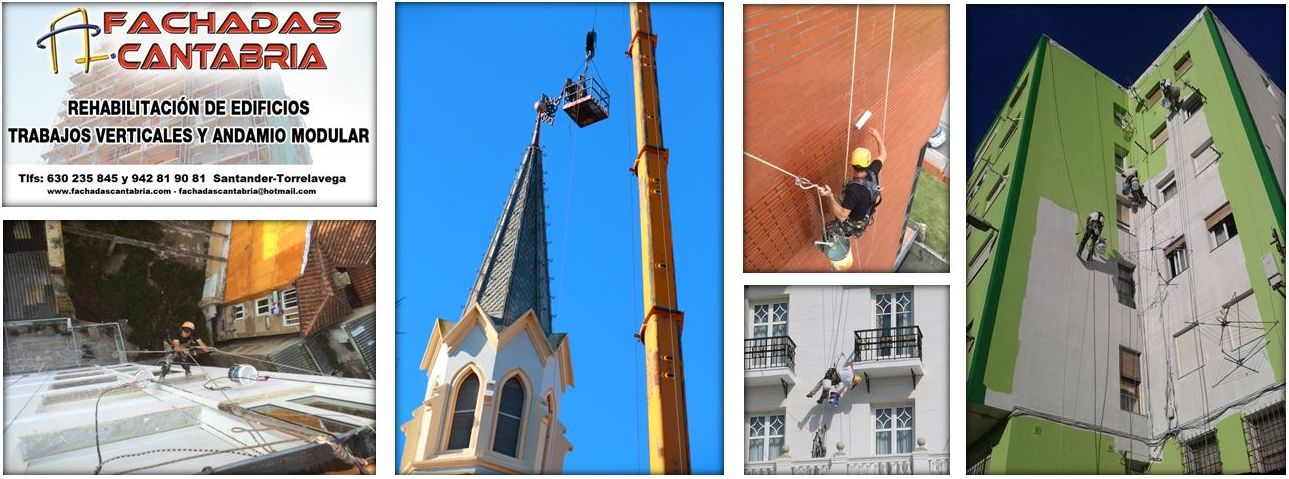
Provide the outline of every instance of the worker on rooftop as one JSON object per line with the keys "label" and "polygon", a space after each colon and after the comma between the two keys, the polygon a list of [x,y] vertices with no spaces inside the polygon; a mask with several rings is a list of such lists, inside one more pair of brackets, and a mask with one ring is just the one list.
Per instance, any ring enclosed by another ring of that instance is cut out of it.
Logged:
{"label": "worker on rooftop", "polygon": [[828,231],[844,237],[860,236],[871,222],[876,208],[881,202],[879,175],[886,156],[886,148],[881,134],[875,129],[871,127],[865,130],[876,140],[877,152],[875,156],[869,148],[857,147],[852,151],[849,160],[853,176],[846,184],[840,201],[833,195],[830,187],[824,185],[817,188],[818,194],[827,199],[827,209],[836,219],[829,223]]}
{"label": "worker on rooftop", "polygon": [[[1099,246],[1101,241],[1100,237],[1104,221],[1104,215],[1098,211],[1094,211],[1088,215],[1079,249],[1076,255],[1081,257],[1086,246],[1088,250],[1087,257],[1087,261],[1090,262],[1094,251]],[[1088,245],[1091,240],[1091,246]]]}
{"label": "worker on rooftop", "polygon": [[197,364],[193,349],[198,349],[202,352],[207,352],[211,349],[195,334],[195,325],[190,321],[185,321],[179,328],[171,332],[169,339],[172,350],[161,373],[163,379],[169,372],[170,363],[178,363],[185,372],[185,377],[191,377],[191,364]]}

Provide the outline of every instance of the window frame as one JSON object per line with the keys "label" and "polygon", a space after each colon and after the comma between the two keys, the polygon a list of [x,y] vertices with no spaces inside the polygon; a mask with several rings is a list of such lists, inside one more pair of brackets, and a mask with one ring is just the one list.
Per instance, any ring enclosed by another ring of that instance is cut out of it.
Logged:
{"label": "window frame", "polygon": [[[786,444],[786,434],[787,430],[786,413],[782,411],[756,413],[748,415],[744,424],[745,440],[745,456],[748,463],[761,463],[774,462],[778,457],[768,457],[771,450],[770,444],[773,439],[779,439],[779,450],[782,455],[782,449]],[[753,441],[758,439],[762,440],[761,451],[761,458],[752,458],[752,447]],[[764,433],[760,435],[752,435],[752,422],[757,418],[762,419],[762,428]],[[780,423],[780,434],[771,434],[771,420],[777,418]]]}
{"label": "window frame", "polygon": [[229,315],[233,321],[244,321],[246,316],[245,311],[246,309],[244,304],[239,303],[231,306],[229,313]]}
{"label": "window frame", "polygon": [[[1120,345],[1119,363],[1120,377],[1120,410],[1136,414],[1141,414],[1141,384],[1142,380],[1141,369],[1141,352]],[[1125,369],[1125,357],[1130,357],[1134,360],[1133,369]],[[1131,400],[1131,406],[1125,408],[1125,400]]]}
{"label": "window frame", "polygon": [[[783,336],[789,336],[791,323],[791,312],[789,299],[785,297],[756,301],[751,306],[751,314],[749,326],[749,338],[767,338]],[[766,307],[766,320],[762,323],[757,323],[758,308]],[[757,336],[757,330],[758,326],[766,328],[763,336]],[[782,334],[775,334],[775,328],[778,324],[782,326]],[[777,315],[778,311],[775,306],[782,306],[781,321]]]}
{"label": "window frame", "polygon": [[[272,316],[272,297],[267,295],[254,300],[254,305],[256,317]],[[265,312],[260,312],[262,307]],[[264,305],[261,307],[261,302]]]}
{"label": "window frame", "polygon": [[[871,422],[873,434],[873,441],[872,454],[879,456],[888,456],[910,454],[916,449],[916,409],[912,403],[903,403],[899,404],[892,404],[874,405],[871,412]],[[909,432],[909,451],[899,451],[899,433],[905,431]],[[905,427],[900,427],[898,421],[898,412],[903,409],[907,409],[909,413],[909,424]],[[879,424],[878,419],[881,411],[889,411],[889,427],[883,429]],[[878,436],[884,432],[889,433],[887,444],[888,452],[880,452],[881,440]]]}
{"label": "window frame", "polygon": [[[901,341],[898,346],[891,345],[898,329],[918,326],[914,305],[915,297],[913,289],[893,289],[895,290],[878,291],[873,293],[872,301],[873,329],[880,329],[882,338],[888,342],[878,350],[878,359],[889,359],[913,357],[913,350],[917,347],[906,345]],[[883,296],[888,297],[889,310],[884,313],[880,311],[879,304]],[[907,295],[908,300],[906,309],[900,311],[898,301],[901,295]],[[900,314],[907,315],[907,325],[900,322]],[[887,320],[889,322],[883,325],[883,320]]]}
{"label": "window frame", "polygon": [[1164,252],[1165,265],[1167,274],[1166,281],[1170,281],[1185,272],[1189,269],[1189,250],[1186,246],[1185,236],[1181,236],[1165,247]]}
{"label": "window frame", "polygon": [[1170,171],[1165,174],[1154,184],[1160,198],[1159,202],[1160,206],[1176,196],[1179,188],[1176,172]]}
{"label": "window frame", "polygon": [[[1222,474],[1222,463],[1216,430],[1210,430],[1187,440],[1182,442],[1183,469],[1186,474]],[[1194,456],[1202,454],[1201,459],[1214,459],[1212,463],[1207,462],[1200,465],[1193,464],[1198,459]],[[1209,447],[1211,445],[1212,451],[1195,451],[1199,447]]]}
{"label": "window frame", "polygon": [[[450,396],[444,399],[448,406],[445,412],[445,428],[440,449],[444,451],[457,451],[474,449],[477,445],[478,435],[473,433],[479,424],[479,413],[482,409],[483,395],[483,386],[480,373],[473,368],[468,367],[462,369],[456,381],[454,381]],[[458,448],[453,447],[452,440],[452,428],[458,418],[458,398],[462,388],[472,377],[475,381],[475,395],[473,407],[469,412],[470,426],[466,445]]]}
{"label": "window frame", "polygon": [[1193,67],[1193,59],[1189,51],[1186,51],[1180,58],[1178,61],[1173,64],[1174,77],[1180,79]]}
{"label": "window frame", "polygon": [[[502,383],[493,413],[493,433],[491,437],[489,451],[508,457],[519,459],[523,457],[524,451],[524,438],[527,427],[528,414],[530,407],[531,394],[529,394],[530,388],[526,380],[517,373],[509,375]],[[499,444],[498,439],[503,417],[516,420],[514,455],[498,450]],[[518,416],[502,411],[507,395],[506,389],[512,382],[518,385],[519,393],[522,394]]]}
{"label": "window frame", "polygon": [[[1205,221],[1208,234],[1210,240],[1211,250],[1215,250],[1239,235],[1238,226],[1236,222],[1232,211],[1229,202],[1207,215]],[[1219,237],[1218,229],[1226,236],[1224,237]]]}
{"label": "window frame", "polygon": [[1169,135],[1167,129],[1167,122],[1161,123],[1159,127],[1153,131],[1149,137],[1152,144],[1152,152],[1157,151],[1167,143],[1169,139]]}

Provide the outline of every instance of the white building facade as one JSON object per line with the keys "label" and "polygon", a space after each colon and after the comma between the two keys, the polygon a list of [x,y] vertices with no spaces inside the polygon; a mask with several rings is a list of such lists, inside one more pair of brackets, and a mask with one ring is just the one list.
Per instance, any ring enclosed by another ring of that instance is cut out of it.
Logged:
{"label": "white building facade", "polygon": [[[744,320],[744,363],[745,395],[744,434],[745,474],[947,474],[949,445],[948,405],[949,370],[947,344],[948,288],[939,286],[874,287],[864,286],[750,286],[745,289]],[[836,368],[839,385],[830,390],[840,392],[834,403],[819,390],[808,396],[832,368]]]}

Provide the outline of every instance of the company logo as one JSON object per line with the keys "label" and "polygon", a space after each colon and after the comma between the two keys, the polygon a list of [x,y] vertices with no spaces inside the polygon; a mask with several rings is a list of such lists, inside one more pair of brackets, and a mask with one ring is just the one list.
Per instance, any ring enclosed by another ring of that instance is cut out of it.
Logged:
{"label": "company logo", "polygon": [[[106,60],[117,57],[115,54],[105,55],[91,55],[90,37],[100,35],[101,29],[98,25],[90,24],[88,12],[82,7],[78,7],[55,18],[50,24],[50,31],[36,40],[36,46],[41,49],[47,49],[43,42],[48,39],[53,74],[58,74],[58,53],[56,35],[75,30],[82,30],[83,46],[83,56],[76,58],[75,63],[84,65],[84,72],[88,74],[92,62]],[[76,14],[80,15],[81,23],[57,28],[58,23],[63,20]]]}

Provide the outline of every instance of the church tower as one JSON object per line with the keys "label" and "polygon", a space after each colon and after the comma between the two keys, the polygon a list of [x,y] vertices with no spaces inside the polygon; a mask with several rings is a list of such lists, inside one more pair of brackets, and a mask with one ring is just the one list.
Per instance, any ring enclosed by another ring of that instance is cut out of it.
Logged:
{"label": "church tower", "polygon": [[550,283],[546,239],[542,151],[539,145],[541,122],[551,122],[554,106],[545,99],[537,104],[537,120],[531,144],[525,149],[524,157],[465,307],[458,321],[436,320],[420,366],[427,374],[429,385],[423,402],[413,412],[413,418],[401,427],[407,439],[400,466],[400,474],[505,473],[514,474],[561,474],[564,457],[572,449],[560,419],[561,395],[574,382],[567,335],[552,332]]}

